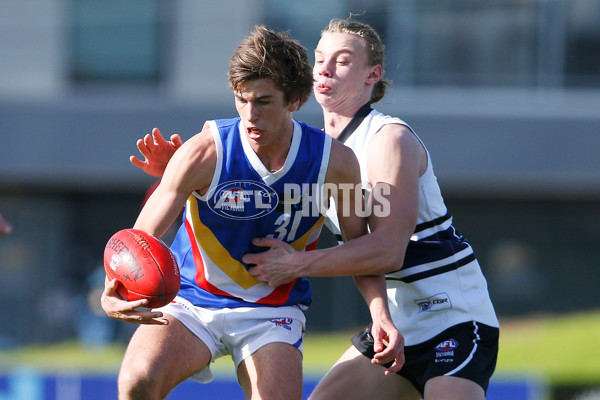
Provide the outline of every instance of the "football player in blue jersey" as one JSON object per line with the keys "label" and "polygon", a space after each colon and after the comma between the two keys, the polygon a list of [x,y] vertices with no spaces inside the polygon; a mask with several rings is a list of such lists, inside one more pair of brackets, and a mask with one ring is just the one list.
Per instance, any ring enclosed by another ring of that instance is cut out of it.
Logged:
{"label": "football player in blue jersey", "polygon": [[[270,285],[254,278],[248,271],[250,265],[242,260],[243,255],[258,249],[251,243],[254,237],[266,236],[290,245],[295,251],[308,249],[315,243],[324,220],[322,213],[305,212],[304,203],[289,208],[286,188],[310,184],[317,189],[329,185],[337,199],[339,225],[345,239],[350,240],[366,233],[366,221],[355,213],[340,211],[361,209],[354,192],[360,185],[359,165],[352,151],[319,130],[294,120],[293,115],[310,96],[313,82],[311,69],[305,49],[286,35],[259,26],[243,40],[231,59],[228,74],[239,118],[207,121],[201,132],[180,146],[168,163],[159,184],[145,204],[133,227],[161,237],[185,206],[182,224],[171,247],[181,269],[181,289],[174,302],[156,310],[140,310],[147,300],[126,302],[116,294],[117,282],[107,280],[101,301],[104,311],[112,318],[140,325],[128,345],[118,378],[119,399],[163,399],[179,383],[190,377],[204,383],[211,381],[210,362],[224,355],[231,355],[246,398],[279,399],[300,399],[302,395],[302,341],[305,319],[303,312],[311,303],[310,283],[303,277],[293,278],[281,285]],[[374,353],[372,363],[392,363],[391,372],[402,364],[402,337],[392,323],[382,276],[367,274],[354,279],[367,303],[373,320]]]}
{"label": "football player in blue jersey", "polygon": [[[352,19],[333,19],[323,31],[315,52],[314,93],[324,112],[324,131],[353,149],[360,163],[361,179],[373,211],[369,217],[370,234],[349,241],[337,247],[309,252],[298,252],[283,242],[270,238],[258,239],[255,244],[271,248],[268,252],[245,255],[244,261],[257,265],[249,270],[253,276],[276,287],[300,276],[385,274],[391,315],[405,340],[404,365],[399,371],[383,369],[371,361],[374,343],[371,328],[362,331],[351,340],[353,344],[321,381],[311,395],[314,400],[389,398],[407,400],[426,399],[483,399],[495,367],[498,350],[499,325],[480,266],[468,241],[455,230],[453,219],[445,205],[433,168],[431,157],[424,144],[408,124],[400,119],[380,113],[371,106],[383,98],[388,82],[384,77],[384,47],[378,34],[371,26]],[[166,161],[182,141],[176,134],[169,142],[156,135],[137,142],[146,161],[132,158],[132,163],[155,176],[161,176]],[[337,230],[336,216],[328,213],[333,221],[332,229]]]}

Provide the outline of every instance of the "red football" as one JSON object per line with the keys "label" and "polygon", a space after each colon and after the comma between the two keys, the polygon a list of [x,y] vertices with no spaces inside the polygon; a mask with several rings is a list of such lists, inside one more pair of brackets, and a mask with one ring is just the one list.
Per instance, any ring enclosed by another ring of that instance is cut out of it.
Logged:
{"label": "red football", "polygon": [[125,300],[132,301],[142,299],[148,299],[147,308],[161,307],[172,301],[180,289],[180,277],[178,265],[172,253],[165,243],[151,234],[135,229],[124,229],[115,233],[107,243],[104,252],[104,263],[105,271],[109,279],[116,279],[120,282],[116,290]]}

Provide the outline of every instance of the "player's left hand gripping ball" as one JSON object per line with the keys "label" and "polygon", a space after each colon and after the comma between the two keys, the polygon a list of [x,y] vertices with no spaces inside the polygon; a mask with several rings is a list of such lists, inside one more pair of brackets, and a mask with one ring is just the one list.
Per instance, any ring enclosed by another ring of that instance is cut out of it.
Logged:
{"label": "player's left hand gripping ball", "polygon": [[169,303],[174,299],[180,288],[180,275],[178,265],[172,253],[166,244],[156,237],[140,230],[132,229],[124,229],[115,233],[107,243],[104,252],[104,263],[105,271],[109,279],[117,279],[119,283],[117,290],[120,296],[129,301],[148,299],[148,308],[160,307]]}

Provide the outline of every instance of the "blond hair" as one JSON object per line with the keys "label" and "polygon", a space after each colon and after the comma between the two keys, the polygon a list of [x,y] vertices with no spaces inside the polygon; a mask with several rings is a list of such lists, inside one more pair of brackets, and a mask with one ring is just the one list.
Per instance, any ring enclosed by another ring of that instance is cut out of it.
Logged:
{"label": "blond hair", "polygon": [[[325,33],[346,33],[358,36],[364,40],[367,48],[368,62],[370,66],[381,65],[384,69],[385,57],[385,47],[378,33],[370,25],[354,20],[351,17],[347,19],[340,19],[336,18],[331,20],[326,28],[321,32],[321,36]],[[384,78],[382,73],[382,77],[374,86],[371,95],[370,102],[374,103],[380,100],[384,97],[386,88],[392,82]]]}

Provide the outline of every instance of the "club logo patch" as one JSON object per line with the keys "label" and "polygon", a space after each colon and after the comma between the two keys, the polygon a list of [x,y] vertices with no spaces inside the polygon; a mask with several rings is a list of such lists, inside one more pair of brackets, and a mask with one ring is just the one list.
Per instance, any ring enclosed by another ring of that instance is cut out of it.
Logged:
{"label": "club logo patch", "polygon": [[207,193],[208,205],[213,212],[223,217],[232,219],[245,220],[260,218],[272,212],[276,207],[279,201],[277,193],[269,186],[256,181],[244,180],[236,181],[224,182],[220,184]]}
{"label": "club logo patch", "polygon": [[438,351],[451,351],[457,348],[458,347],[458,343],[455,339],[451,338],[440,343],[436,346],[435,345],[435,350]]}
{"label": "club logo patch", "polygon": [[453,338],[442,341],[434,348],[436,352],[435,355],[435,363],[453,363],[455,354],[454,350],[458,347],[458,342]]}
{"label": "club logo patch", "polygon": [[291,324],[293,323],[293,319],[291,318],[275,318],[277,319],[272,319],[269,321],[276,325],[288,330],[291,330]]}
{"label": "club logo patch", "polygon": [[425,298],[419,299],[414,300],[415,304],[419,307],[419,312],[427,312],[438,311],[446,309],[452,308],[452,304],[450,298],[447,293],[443,292]]}

